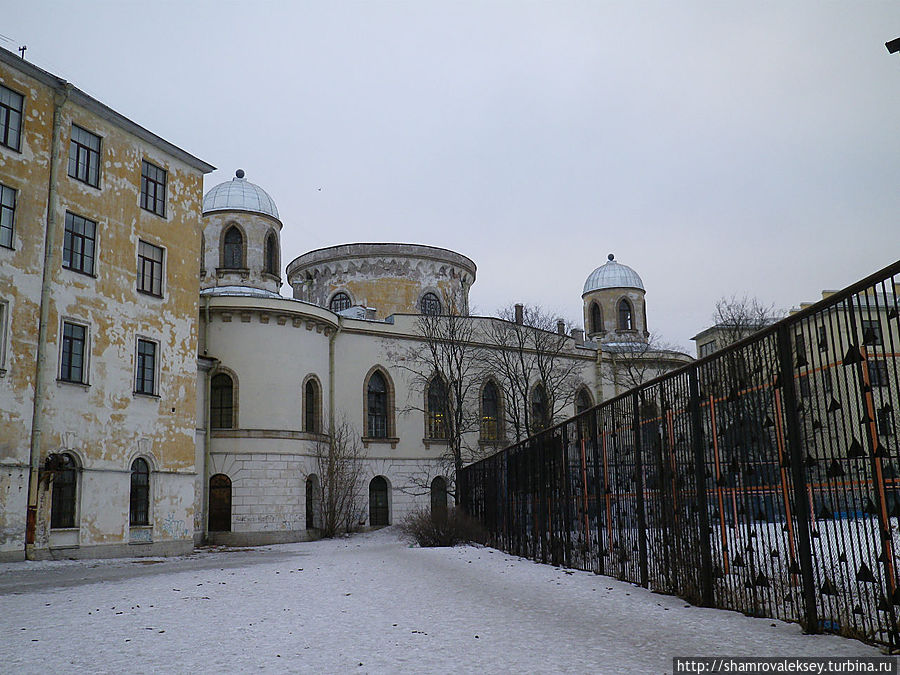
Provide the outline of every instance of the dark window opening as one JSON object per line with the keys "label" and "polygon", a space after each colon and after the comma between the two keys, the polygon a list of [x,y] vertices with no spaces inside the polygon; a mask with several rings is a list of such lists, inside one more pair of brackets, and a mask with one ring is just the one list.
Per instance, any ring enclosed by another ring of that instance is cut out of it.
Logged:
{"label": "dark window opening", "polygon": [[68,164],[68,175],[80,181],[95,187],[99,187],[100,155],[101,138],[94,134],[73,124],[71,132],[70,148]]}
{"label": "dark window opening", "polygon": [[266,241],[265,256],[265,270],[269,275],[278,276],[277,246],[275,234],[270,233],[267,237]]}
{"label": "dark window opening", "polygon": [[212,428],[221,429],[233,428],[233,383],[231,377],[224,373],[219,373],[212,377],[210,395],[210,424]]}
{"label": "dark window opening", "polygon": [[20,149],[24,97],[0,84],[0,144],[16,151]]}
{"label": "dark window opening", "polygon": [[224,532],[231,531],[232,487],[232,483],[229,477],[223,474],[216,474],[211,477],[209,483],[209,510],[208,531],[213,532]]}
{"label": "dark window opening", "polygon": [[152,394],[156,394],[156,363],[157,359],[156,354],[157,344],[149,340],[139,339],[137,349],[137,367],[135,387],[135,393]]}
{"label": "dark window opening", "polygon": [[442,310],[440,301],[434,293],[428,292],[423,295],[420,301],[420,312],[425,315],[432,315],[436,316],[441,314]]}
{"label": "dark window opening", "polygon": [[141,189],[140,206],[144,209],[165,218],[166,212],[165,206],[166,197],[167,171],[145,160],[142,160]]}
{"label": "dark window opening", "polygon": [[65,322],[63,326],[63,334],[60,371],[59,379],[70,382],[84,383],[86,371],[85,367],[86,327]]}
{"label": "dark window opening", "polygon": [[320,433],[320,416],[319,412],[320,408],[319,387],[315,380],[309,379],[305,386],[305,398],[306,404],[304,412],[305,413],[304,426],[305,431],[311,433]]}
{"label": "dark window opening", "polygon": [[64,452],[61,456],[61,468],[55,473],[52,484],[51,505],[51,529],[75,528],[77,477],[77,468],[73,456]]}
{"label": "dark window opening", "polygon": [[388,427],[387,386],[385,378],[380,372],[376,371],[369,379],[367,390],[367,436],[374,438],[386,438],[388,434]]}
{"label": "dark window opening", "polygon": [[337,292],[331,299],[329,305],[330,311],[337,313],[345,310],[351,308],[351,300],[348,294],[343,292]]}
{"label": "dark window opening", "polygon": [[531,423],[533,431],[540,431],[547,428],[549,424],[546,392],[542,384],[538,384],[532,391],[531,410]]}
{"label": "dark window opening", "polygon": [[592,302],[590,309],[590,313],[591,333],[599,333],[603,331],[602,313],[599,306],[596,302]]}
{"label": "dark window opening", "polygon": [[148,463],[142,457],[134,460],[131,467],[130,514],[129,521],[131,526],[144,526],[149,524],[149,495],[150,473]]}
{"label": "dark window opening", "polygon": [[500,436],[499,413],[499,396],[497,388],[493,381],[488,381],[485,385],[482,391],[481,430],[481,438],[486,441],[494,441],[499,440]]}
{"label": "dark window opening", "polygon": [[137,291],[159,297],[162,297],[163,260],[164,256],[163,249],[143,241],[139,241],[138,254],[137,285]]}
{"label": "dark window opening", "polygon": [[439,476],[433,479],[430,486],[431,508],[431,514],[433,519],[446,519],[447,515],[447,504],[448,500],[447,481],[443,477]]}
{"label": "dark window opening", "polygon": [[387,482],[385,478],[381,476],[377,476],[370,481],[369,492],[370,520],[370,525],[374,527],[385,526],[389,525],[389,513],[388,490]]}
{"label": "dark window opening", "polygon": [[228,269],[240,269],[244,268],[243,253],[243,237],[240,231],[237,227],[233,226],[226,231],[224,238],[224,253],[223,268]]}
{"label": "dark window opening", "polygon": [[0,246],[11,248],[13,247],[14,233],[14,220],[16,205],[16,190],[1,184],[0,185]]}
{"label": "dark window opening", "polygon": [[623,299],[618,303],[618,326],[619,330],[633,330],[633,322],[632,309],[631,305],[627,300]]}
{"label": "dark window opening", "polygon": [[94,271],[96,223],[80,216],[67,212],[65,219],[63,267],[92,276]]}

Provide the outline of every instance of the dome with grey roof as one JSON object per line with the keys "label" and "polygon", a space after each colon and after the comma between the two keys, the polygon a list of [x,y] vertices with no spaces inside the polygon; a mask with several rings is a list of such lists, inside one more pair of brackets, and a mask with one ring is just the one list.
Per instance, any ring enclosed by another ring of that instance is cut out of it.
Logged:
{"label": "dome with grey roof", "polygon": [[643,283],[639,275],[631,268],[616,261],[613,254],[609,254],[608,262],[594,270],[587,279],[584,285],[583,294],[598,290],[610,288],[635,288],[645,291]]}
{"label": "dome with grey roof", "polygon": [[259,213],[280,219],[277,208],[274,201],[267,192],[257,185],[250,182],[245,178],[245,173],[242,169],[238,169],[235,176],[232,180],[224,182],[210,189],[203,198],[203,214],[220,211],[229,211],[233,210]]}

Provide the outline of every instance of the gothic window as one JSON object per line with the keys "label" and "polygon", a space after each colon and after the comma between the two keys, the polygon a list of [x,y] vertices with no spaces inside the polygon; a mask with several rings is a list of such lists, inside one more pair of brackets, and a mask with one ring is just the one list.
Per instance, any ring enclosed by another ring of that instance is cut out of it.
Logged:
{"label": "gothic window", "polygon": [[131,526],[144,526],[149,524],[149,496],[150,474],[148,462],[142,458],[136,458],[131,466],[130,511],[129,521]]}
{"label": "gothic window", "polygon": [[210,395],[210,424],[212,428],[222,429],[227,428],[233,428],[233,382],[231,377],[224,373],[219,373],[212,377]]}
{"label": "gothic window", "polygon": [[591,323],[590,332],[593,333],[599,333],[603,331],[602,313],[599,306],[596,302],[592,302],[590,309],[590,325]]}
{"label": "gothic window", "polygon": [[481,439],[485,441],[496,441],[500,439],[499,400],[498,389],[493,381],[488,381],[484,386],[482,390],[481,401]]}
{"label": "gothic window", "polygon": [[370,525],[374,527],[389,525],[389,514],[388,487],[386,479],[382,476],[376,476],[370,483],[369,489],[370,509]]}
{"label": "gothic window", "polygon": [[575,411],[576,415],[584,412],[593,406],[593,403],[590,394],[586,389],[582,388],[578,392],[575,399]]}
{"label": "gothic window", "polygon": [[543,385],[539,383],[532,391],[531,400],[531,427],[533,432],[541,431],[549,426],[549,420],[547,398],[545,389]]}
{"label": "gothic window", "polygon": [[387,383],[383,374],[376,370],[369,379],[367,386],[367,436],[371,438],[388,438],[388,392]]}
{"label": "gothic window", "polygon": [[304,430],[309,433],[320,433],[320,417],[321,403],[319,387],[317,382],[314,378],[310,378],[306,383],[304,389],[305,404],[304,413]]}
{"label": "gothic window", "polygon": [[435,439],[446,439],[448,435],[448,425],[447,410],[448,392],[444,380],[436,375],[429,384],[427,395],[427,437]]}
{"label": "gothic window", "polygon": [[441,314],[442,310],[440,301],[434,293],[428,292],[423,295],[420,301],[420,312],[425,315],[432,315],[436,316]]}
{"label": "gothic window", "polygon": [[348,294],[344,292],[337,292],[331,299],[329,305],[330,311],[337,313],[345,310],[351,308],[351,300]]}
{"label": "gothic window", "polygon": [[633,321],[633,314],[631,305],[626,299],[622,299],[618,304],[618,330],[631,330],[634,328]]}
{"label": "gothic window", "polygon": [[243,255],[243,236],[240,231],[236,226],[231,226],[226,232],[224,238],[223,263],[223,268],[230,269],[240,269],[245,267]]}
{"label": "gothic window", "polygon": [[223,474],[216,474],[209,479],[209,493],[208,528],[209,532],[231,531],[232,483],[229,477]]}
{"label": "gothic window", "polygon": [[305,518],[306,529],[316,529],[318,521],[318,514],[320,506],[319,479],[314,473],[307,476],[305,487],[306,497],[306,520]]}
{"label": "gothic window", "polygon": [[275,234],[271,231],[267,236],[265,250],[265,272],[274,276],[278,276],[277,242]]}
{"label": "gothic window", "polygon": [[52,484],[51,505],[51,528],[55,529],[62,528],[75,528],[77,477],[77,468],[74,458],[68,452],[58,456],[61,458],[60,467],[55,474]]}

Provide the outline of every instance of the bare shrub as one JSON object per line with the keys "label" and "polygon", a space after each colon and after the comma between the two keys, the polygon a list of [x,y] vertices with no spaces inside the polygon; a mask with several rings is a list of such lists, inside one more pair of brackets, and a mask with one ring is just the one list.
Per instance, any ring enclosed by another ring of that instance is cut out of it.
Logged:
{"label": "bare shrub", "polygon": [[399,526],[403,538],[422,547],[446,547],[469,543],[485,543],[487,534],[483,527],[476,521],[468,517],[461,509],[453,508],[445,513],[433,513],[426,509],[420,509],[410,512]]}

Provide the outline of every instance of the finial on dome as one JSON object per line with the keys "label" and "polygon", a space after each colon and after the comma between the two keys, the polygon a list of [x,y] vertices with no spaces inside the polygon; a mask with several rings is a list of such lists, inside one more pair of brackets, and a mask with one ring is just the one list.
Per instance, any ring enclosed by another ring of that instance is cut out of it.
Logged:
{"label": "finial on dome", "polygon": [[609,253],[611,254],[608,254],[608,259],[609,261],[613,261],[615,257],[613,253]]}
{"label": "finial on dome", "polygon": [[243,179],[245,175],[245,173],[243,169],[238,169],[235,174],[238,179]]}

